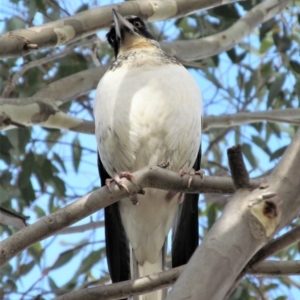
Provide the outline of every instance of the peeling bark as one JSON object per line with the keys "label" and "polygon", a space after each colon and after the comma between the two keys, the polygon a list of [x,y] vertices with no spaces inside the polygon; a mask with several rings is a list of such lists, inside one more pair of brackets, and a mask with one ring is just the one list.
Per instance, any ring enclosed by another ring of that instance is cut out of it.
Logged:
{"label": "peeling bark", "polygon": [[0,36],[0,44],[6,46],[0,48],[0,59],[11,57],[17,57],[26,55],[38,49],[42,49],[52,47],[56,47],[79,39],[92,34],[101,29],[109,26],[112,21],[112,9],[114,8],[123,15],[136,15],[150,22],[182,17],[193,12],[234,2],[238,0],[206,0],[202,1],[194,0],[187,1],[183,0],[172,0],[168,1],[156,0],[146,0],[142,1],[130,1],[119,4],[108,5],[81,12],[73,16],[55,21],[39,26],[26,29],[17,30],[6,33]]}

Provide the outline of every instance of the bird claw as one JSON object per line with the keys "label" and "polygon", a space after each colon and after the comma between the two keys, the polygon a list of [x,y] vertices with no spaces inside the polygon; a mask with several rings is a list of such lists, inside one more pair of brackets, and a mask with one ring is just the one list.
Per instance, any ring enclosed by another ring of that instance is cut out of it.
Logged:
{"label": "bird claw", "polygon": [[[125,178],[131,181],[134,181],[135,183],[135,177],[130,172],[124,171],[126,172],[122,172],[118,175],[112,178],[107,179],[105,183],[109,190],[110,192],[111,190],[111,183],[115,182],[114,183],[121,189],[122,188],[126,190],[129,195],[130,200],[134,206],[139,204],[139,202],[136,195],[135,194],[131,194],[128,188],[125,184],[121,182],[121,178]],[[142,189],[140,192],[142,195],[142,193],[145,194],[145,193]]]}
{"label": "bird claw", "polygon": [[200,170],[196,171],[193,169],[192,170],[188,172],[183,169],[182,168],[179,172],[179,181],[184,175],[188,174],[189,175],[188,186],[189,189],[193,181],[195,176],[197,175],[200,176],[200,177],[203,182],[204,176],[204,171]]}
{"label": "bird claw", "polygon": [[109,190],[111,191],[111,187],[110,187],[112,182],[115,182],[119,188],[124,188],[130,195],[130,192],[126,185],[122,183],[120,179],[123,178],[125,178],[131,181],[132,180],[136,181],[135,180],[135,177],[129,172],[121,172],[120,174],[112,178],[107,179],[105,183]]}

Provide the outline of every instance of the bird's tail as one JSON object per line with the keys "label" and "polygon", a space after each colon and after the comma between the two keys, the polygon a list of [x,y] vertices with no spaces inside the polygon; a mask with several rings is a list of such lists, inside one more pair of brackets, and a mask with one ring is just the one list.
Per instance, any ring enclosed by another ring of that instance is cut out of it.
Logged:
{"label": "bird's tail", "polygon": [[[137,268],[135,274],[134,273],[134,278],[138,277],[142,277],[156,273],[162,272],[164,269],[164,248],[163,248],[160,253],[157,261],[153,264],[147,261],[145,261],[143,265],[136,264]],[[165,299],[167,294],[167,290],[165,289],[161,289],[155,291],[138,296],[133,299],[136,300],[163,300]]]}

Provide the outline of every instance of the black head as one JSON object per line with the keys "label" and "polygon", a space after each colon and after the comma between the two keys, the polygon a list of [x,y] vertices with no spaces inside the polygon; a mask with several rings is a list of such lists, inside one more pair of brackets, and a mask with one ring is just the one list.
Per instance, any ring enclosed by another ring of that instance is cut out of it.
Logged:
{"label": "black head", "polygon": [[128,40],[138,39],[142,37],[146,39],[154,40],[154,37],[151,35],[142,19],[138,17],[131,17],[125,18],[113,9],[113,13],[114,23],[109,31],[106,36],[108,42],[114,50],[116,58],[121,47],[125,45]]}

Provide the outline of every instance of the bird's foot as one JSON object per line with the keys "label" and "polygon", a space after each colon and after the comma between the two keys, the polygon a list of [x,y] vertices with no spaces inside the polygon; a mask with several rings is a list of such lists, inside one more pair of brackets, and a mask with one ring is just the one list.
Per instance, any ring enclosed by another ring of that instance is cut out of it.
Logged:
{"label": "bird's foot", "polygon": [[196,171],[193,169],[192,170],[188,172],[183,169],[182,168],[179,172],[179,181],[184,175],[188,174],[189,176],[188,187],[189,189],[193,181],[195,176],[198,175],[203,181],[204,177],[204,171],[200,170]]}
{"label": "bird's foot", "polygon": [[[139,204],[139,202],[136,194],[131,194],[129,190],[125,184],[123,183],[122,183],[121,179],[124,178],[128,179],[130,181],[135,181],[135,177],[131,173],[126,171],[127,172],[122,172],[118,175],[112,178],[106,180],[106,185],[111,192],[111,183],[113,183],[114,182],[120,189],[123,188],[128,192],[130,200],[134,206]],[[142,190],[137,193],[141,194],[144,194],[144,191]]]}
{"label": "bird's foot", "polygon": [[119,188],[123,188],[130,194],[129,190],[126,185],[121,182],[121,178],[125,178],[131,181],[136,179],[135,178],[130,172],[121,172],[120,174],[112,178],[107,179],[105,183],[109,190],[111,190],[110,185],[111,187],[111,183],[115,182]]}

